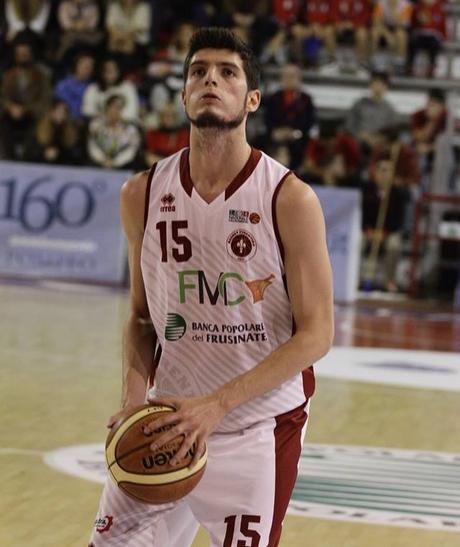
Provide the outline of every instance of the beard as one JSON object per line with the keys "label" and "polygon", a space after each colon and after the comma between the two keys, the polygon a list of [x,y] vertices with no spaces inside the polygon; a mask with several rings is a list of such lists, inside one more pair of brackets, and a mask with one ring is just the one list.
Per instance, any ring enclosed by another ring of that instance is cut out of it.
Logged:
{"label": "beard", "polygon": [[197,128],[202,129],[232,130],[240,126],[244,121],[246,114],[245,108],[243,106],[239,113],[232,119],[226,120],[219,116],[211,112],[205,112],[199,115],[195,118],[191,117],[186,108],[185,112],[187,117],[191,124]]}

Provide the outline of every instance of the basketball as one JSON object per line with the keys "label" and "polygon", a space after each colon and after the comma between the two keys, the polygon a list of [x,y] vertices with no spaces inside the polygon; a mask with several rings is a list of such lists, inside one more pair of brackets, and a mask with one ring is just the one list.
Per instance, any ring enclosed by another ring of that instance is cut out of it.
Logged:
{"label": "basketball", "polygon": [[148,424],[166,414],[175,410],[170,406],[161,406],[143,405],[128,416],[112,427],[106,442],[106,460],[109,474],[121,490],[129,496],[144,503],[157,504],[172,502],[182,498],[192,490],[200,480],[204,472],[207,460],[207,451],[206,449],[193,470],[188,467],[194,457],[195,445],[190,449],[181,461],[172,466],[170,461],[179,449],[183,439],[181,435],[154,451],[150,450],[150,445],[166,430],[173,426],[165,426],[146,435],[143,430]]}

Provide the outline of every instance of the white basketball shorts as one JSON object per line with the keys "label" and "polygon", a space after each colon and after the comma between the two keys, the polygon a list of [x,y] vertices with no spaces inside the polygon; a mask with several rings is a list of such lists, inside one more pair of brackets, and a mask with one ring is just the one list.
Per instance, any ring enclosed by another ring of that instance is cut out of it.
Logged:
{"label": "white basketball shorts", "polygon": [[190,547],[200,524],[206,530],[210,537],[212,547],[277,547],[281,534],[282,524],[296,479],[298,463],[307,421],[307,408],[300,407],[285,414],[258,423],[242,431],[232,433],[212,434],[208,440],[208,462],[203,478],[191,493],[177,502],[164,505],[149,505],[136,501],[125,495],[108,477],[102,496],[89,547]]}

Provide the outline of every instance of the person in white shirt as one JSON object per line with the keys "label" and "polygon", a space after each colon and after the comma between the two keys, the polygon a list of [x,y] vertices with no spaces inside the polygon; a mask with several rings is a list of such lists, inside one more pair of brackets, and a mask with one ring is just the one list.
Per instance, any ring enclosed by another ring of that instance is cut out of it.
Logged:
{"label": "person in white shirt", "polygon": [[103,113],[108,98],[114,95],[120,96],[124,98],[124,106],[121,115],[123,120],[139,124],[139,98],[136,87],[131,81],[123,79],[122,71],[119,62],[114,58],[109,57],[104,60],[100,69],[98,80],[89,85],[83,96],[82,113],[84,117],[93,117]]}

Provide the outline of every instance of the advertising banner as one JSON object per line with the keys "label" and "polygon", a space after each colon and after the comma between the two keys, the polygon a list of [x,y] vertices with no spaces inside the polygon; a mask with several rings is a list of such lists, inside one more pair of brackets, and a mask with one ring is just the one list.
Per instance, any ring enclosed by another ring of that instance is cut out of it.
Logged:
{"label": "advertising banner", "polygon": [[319,198],[325,217],[328,248],[332,264],[334,283],[334,299],[339,302],[351,302],[355,300],[359,282],[359,276],[361,245],[361,193],[358,189],[314,186],[314,190]]}
{"label": "advertising banner", "polygon": [[117,284],[123,282],[126,260],[126,246],[119,218],[119,193],[122,184],[131,173],[127,171],[106,170],[102,169],[49,166],[41,164],[29,164],[1,161],[0,166],[0,275],[18,277],[87,281]]}

